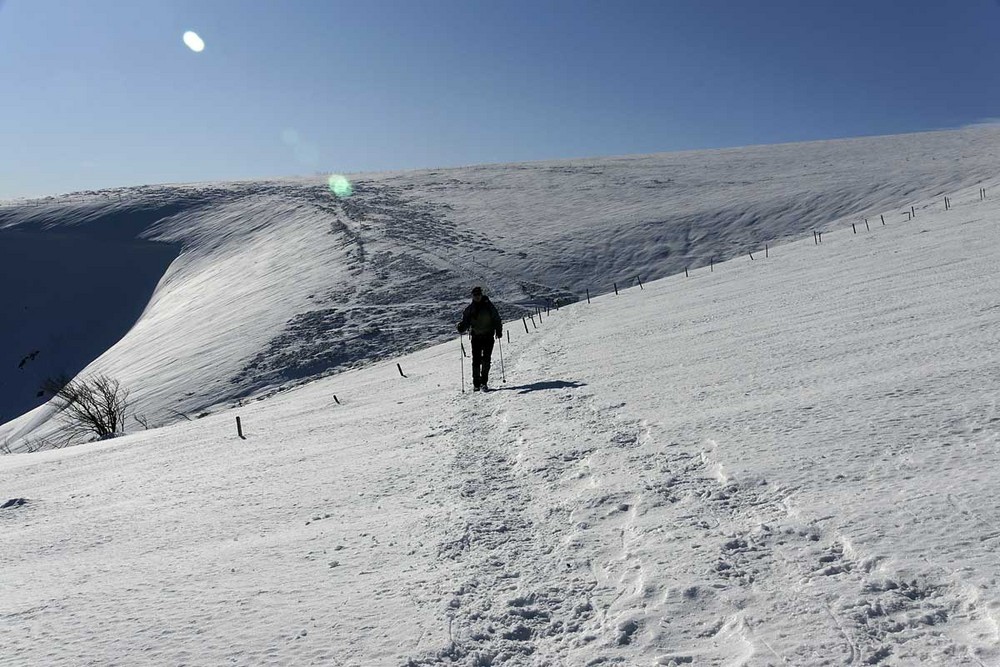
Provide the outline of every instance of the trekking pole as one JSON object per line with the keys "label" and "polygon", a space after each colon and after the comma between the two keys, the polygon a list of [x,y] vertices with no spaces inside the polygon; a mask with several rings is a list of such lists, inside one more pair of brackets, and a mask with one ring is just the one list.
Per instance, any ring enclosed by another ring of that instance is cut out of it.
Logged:
{"label": "trekking pole", "polygon": [[502,348],[502,340],[498,338],[499,349],[500,353],[501,363],[502,380],[505,384],[506,382],[504,364]]}
{"label": "trekking pole", "polygon": [[465,356],[464,343],[464,337],[460,332],[460,349],[461,355],[460,359],[462,367],[461,374],[462,382],[461,387],[461,391],[464,395],[465,391],[464,386],[464,360]]}

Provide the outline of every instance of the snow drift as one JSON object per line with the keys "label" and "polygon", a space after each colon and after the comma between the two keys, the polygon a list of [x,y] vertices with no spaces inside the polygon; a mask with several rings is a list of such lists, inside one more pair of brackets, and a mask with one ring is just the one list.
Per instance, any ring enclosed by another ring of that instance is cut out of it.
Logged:
{"label": "snow drift", "polygon": [[[917,218],[829,231],[820,246],[810,238],[735,259],[561,308],[528,332],[513,326],[504,351],[507,382],[489,395],[461,393],[457,340],[323,379],[240,408],[102,443],[0,458],[0,664],[243,664],[535,666],[540,665],[936,665],[980,667],[1000,665],[1000,528],[996,470],[1000,467],[1000,422],[996,385],[1000,339],[1000,203],[973,188],[950,191],[951,211],[939,200],[914,203]],[[236,437],[234,416],[243,420],[246,440]]]}
{"label": "snow drift", "polygon": [[[713,151],[357,175],[351,199],[337,199],[321,178],[208,185],[155,186],[83,193],[0,207],[0,246],[8,249],[0,269],[4,309],[13,325],[0,328],[0,346],[7,356],[0,372],[0,422],[0,439],[15,449],[59,444],[53,410],[38,393],[40,383],[52,375],[100,372],[117,377],[131,389],[137,411],[155,425],[189,418],[306,381],[445,340],[472,284],[483,284],[509,320],[535,306],[572,301],[591,294],[696,268],[878,213],[901,222],[902,207],[983,181],[1000,169],[996,127],[960,131]],[[10,248],[30,246],[30,256]]]}

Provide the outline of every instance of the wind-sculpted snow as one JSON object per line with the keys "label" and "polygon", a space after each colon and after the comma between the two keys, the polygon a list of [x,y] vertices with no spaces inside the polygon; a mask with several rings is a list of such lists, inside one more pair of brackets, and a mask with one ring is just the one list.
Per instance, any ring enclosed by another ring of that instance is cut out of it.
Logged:
{"label": "wind-sculpted snow", "polygon": [[[708,666],[845,665],[982,667],[1000,664],[1000,507],[996,495],[1000,457],[1000,415],[996,387],[1000,341],[1000,201],[975,187],[950,193],[950,211],[939,201],[917,204],[915,221],[830,230],[819,245],[810,238],[784,244],[765,258],[741,258],[562,307],[527,332],[515,328],[494,355],[495,392],[462,394],[461,350],[456,340],[341,373],[202,419],[63,450],[0,456],[0,665],[145,664],[281,664],[497,667],[608,665]],[[179,290],[209,269],[183,254],[165,279]],[[186,233],[181,219],[155,230],[165,238]],[[349,276],[353,260],[334,238]],[[347,314],[331,328],[363,318]]]}
{"label": "wind-sculpted snow", "polygon": [[[37,269],[16,302],[61,303],[37,319],[28,311],[15,336],[9,327],[0,328],[0,348],[8,351],[0,373],[4,416],[39,404],[38,380],[49,373],[104,372],[120,378],[132,391],[137,411],[155,425],[189,417],[448,339],[472,284],[483,284],[513,327],[534,308],[577,299],[704,266],[869,217],[897,225],[910,207],[988,180],[1000,171],[999,130],[982,128],[962,131],[701,152],[357,175],[350,199],[337,199],[322,178],[198,185],[152,186],[83,193],[0,207],[0,233],[28,239],[40,255],[60,238],[79,238],[78,248],[119,282],[141,287],[160,276],[155,289],[123,290],[105,299],[69,299],[59,272]],[[0,439],[16,449],[60,443],[50,408],[44,406],[0,428]],[[66,322],[89,323],[114,322],[94,344],[50,345],[50,332]],[[172,261],[165,271],[158,262],[124,270],[100,257],[142,246]],[[93,268],[75,279],[87,294],[109,278]],[[17,365],[35,352],[33,376]],[[6,270],[26,273],[31,268],[8,263]]]}

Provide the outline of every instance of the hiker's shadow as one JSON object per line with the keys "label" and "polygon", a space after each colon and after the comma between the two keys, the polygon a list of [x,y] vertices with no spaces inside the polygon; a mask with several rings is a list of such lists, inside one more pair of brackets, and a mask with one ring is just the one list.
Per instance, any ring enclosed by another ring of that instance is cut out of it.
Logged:
{"label": "hiker's shadow", "polygon": [[505,390],[516,391],[521,394],[537,391],[578,388],[586,386],[586,384],[574,381],[568,381],[552,380],[517,386],[509,386],[499,387],[498,390]]}

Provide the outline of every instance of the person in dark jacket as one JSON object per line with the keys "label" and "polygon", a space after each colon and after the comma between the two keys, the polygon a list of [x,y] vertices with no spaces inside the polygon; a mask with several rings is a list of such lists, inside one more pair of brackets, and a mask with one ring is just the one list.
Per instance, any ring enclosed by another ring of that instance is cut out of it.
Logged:
{"label": "person in dark jacket", "polygon": [[497,310],[488,297],[483,294],[482,288],[477,286],[472,289],[473,302],[465,308],[461,322],[457,326],[459,333],[469,329],[472,348],[472,359],[474,391],[489,391],[488,383],[494,339],[502,338],[502,320]]}

